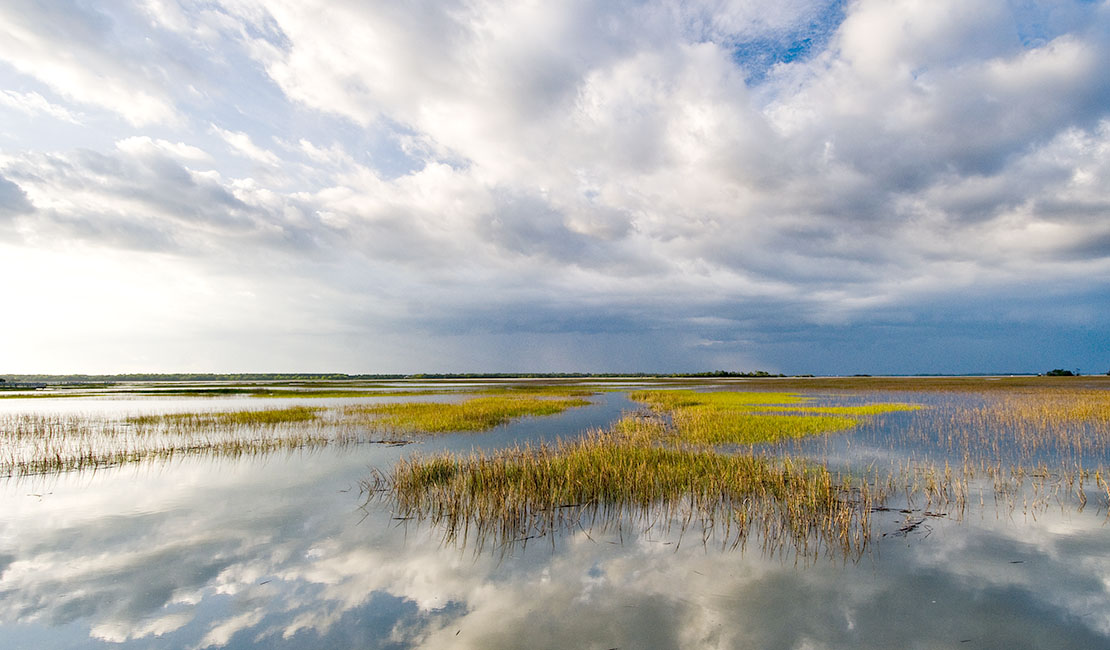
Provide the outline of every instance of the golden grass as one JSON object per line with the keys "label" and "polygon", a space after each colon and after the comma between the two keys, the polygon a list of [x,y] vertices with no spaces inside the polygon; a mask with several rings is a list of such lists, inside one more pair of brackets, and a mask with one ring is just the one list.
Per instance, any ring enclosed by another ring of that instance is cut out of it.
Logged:
{"label": "golden grass", "polygon": [[131,462],[190,454],[236,455],[361,442],[398,442],[396,434],[486,430],[518,417],[552,415],[590,402],[580,398],[558,398],[526,394],[520,395],[475,398],[456,404],[428,403],[399,403],[340,407],[304,406],[219,412],[193,412],[135,416],[119,421],[74,417],[24,415],[0,418],[0,474],[16,475],[100,468]]}
{"label": "golden grass", "polygon": [[906,411],[912,411],[921,409],[922,405],[901,403],[880,403],[854,406],[821,406],[817,407],[805,406],[796,407],[784,406],[768,406],[758,407],[760,412],[791,412],[809,414],[823,414],[843,416],[867,416]]}
{"label": "golden grass", "polygon": [[443,528],[448,541],[509,544],[588,517],[612,523],[626,516],[686,520],[695,517],[712,527],[719,522],[726,544],[743,544],[752,530],[758,531],[767,551],[791,547],[803,554],[823,552],[852,554],[860,552],[868,540],[872,494],[868,484],[833,475],[822,466],[743,455],[729,455],[685,446],[665,447],[652,443],[666,437],[665,427],[659,420],[627,417],[610,430],[552,446],[512,448],[484,456],[443,455],[403,460],[387,475],[380,475],[363,486],[373,494],[387,495],[399,517],[425,519]]}
{"label": "golden grass", "polygon": [[1059,464],[1082,468],[1088,459],[1104,461],[1110,450],[1110,391],[1043,389],[1022,389],[1003,393],[969,394],[965,401],[953,401],[934,407],[930,419],[904,432],[907,437],[962,453],[965,461],[985,465],[995,464],[999,459],[1023,464],[1032,459],[1052,458]]}
{"label": "golden grass", "polygon": [[914,392],[1006,392],[1024,389],[1043,390],[1110,390],[1110,376],[1100,375],[1085,375],[1081,377],[1014,376],[978,377],[819,377],[757,378],[700,379],[672,380],[676,384],[681,382],[688,386],[729,386],[736,390],[805,391],[831,391],[861,393],[872,393],[881,391]]}
{"label": "golden grass", "polygon": [[544,416],[557,414],[569,408],[588,405],[590,401],[579,398],[552,398],[521,395],[506,395],[473,398],[459,403],[399,403],[349,406],[343,409],[344,417],[366,417],[366,424],[377,429],[398,433],[436,433],[466,431],[484,431],[524,416]]}
{"label": "golden grass", "polygon": [[646,403],[658,412],[669,414],[678,436],[687,441],[705,444],[756,444],[845,430],[856,426],[860,420],[848,416],[865,416],[921,408],[916,405],[889,403],[854,406],[822,407],[804,406],[812,399],[793,393],[769,392],[697,392],[689,390],[669,390],[665,391],[637,391],[630,394],[630,399]]}
{"label": "golden grass", "polygon": [[386,494],[401,518],[427,519],[443,527],[447,540],[509,543],[541,534],[559,525],[580,523],[581,515],[611,523],[625,516],[688,520],[694,515],[704,523],[721,522],[731,543],[742,543],[754,527],[768,550],[790,546],[805,554],[817,548],[849,554],[860,552],[870,538],[870,510],[875,501],[872,483],[834,475],[822,466],[744,454],[725,454],[705,448],[706,444],[764,442],[855,427],[858,417],[918,408],[908,404],[876,404],[846,407],[808,407],[809,397],[783,392],[696,392],[689,390],[632,391],[630,399],[650,404],[655,416],[626,416],[608,430],[550,447],[516,447],[485,456],[462,457],[449,454],[401,461],[388,475],[379,475],[365,486],[373,494]]}
{"label": "golden grass", "polygon": [[127,463],[171,458],[182,455],[208,454],[226,456],[262,454],[277,451],[347,444],[365,441],[353,430],[325,427],[305,414],[298,420],[282,413],[283,422],[273,417],[264,425],[257,416],[245,421],[238,413],[215,414],[178,414],[184,417],[140,418],[139,423],[98,420],[73,416],[43,416],[27,415],[4,418],[0,423],[0,473],[12,476],[105,468]]}
{"label": "golden grass", "polygon": [[126,423],[139,426],[164,425],[182,428],[222,427],[231,426],[275,426],[280,424],[309,422],[318,419],[324,409],[320,407],[294,406],[288,408],[232,411],[228,412],[195,412],[146,415],[127,418]]}
{"label": "golden grass", "polygon": [[728,391],[698,392],[691,390],[640,390],[629,393],[630,400],[648,403],[654,408],[669,410],[692,406],[707,407],[718,409],[734,409],[758,406],[790,404],[802,404],[811,400],[796,393],[776,392],[744,392]]}
{"label": "golden grass", "polygon": [[[1065,384],[1070,378],[1023,378],[1008,391],[986,380],[967,382],[921,380],[926,390],[957,391],[956,386],[992,386],[988,389],[934,398],[927,418],[915,418],[906,430],[891,432],[896,439],[950,455],[952,467],[911,457],[866,480],[835,475],[822,467],[773,458],[720,454],[703,446],[727,443],[749,444],[848,429],[868,417],[920,407],[905,402],[814,407],[812,398],[797,392],[654,390],[632,392],[631,397],[652,405],[655,417],[626,417],[604,432],[550,447],[510,449],[487,457],[441,457],[409,460],[389,474],[387,493],[401,511],[445,524],[447,534],[508,541],[584,517],[699,518],[722,527],[739,544],[754,530],[767,544],[855,552],[866,544],[870,530],[865,504],[878,505],[893,491],[959,512],[984,489],[1006,507],[1028,509],[1050,503],[1085,503],[1090,495],[1105,505],[1110,498],[1105,462],[1110,449],[1110,390],[1089,387],[1096,382]],[[135,417],[120,422],[86,417],[0,416],[0,476],[98,468],[186,454],[239,455],[387,440],[413,433],[486,430],[517,417],[550,415],[583,404],[596,388],[570,385],[529,384],[434,392],[481,396],[453,404],[420,403],[288,408]],[[920,382],[899,379],[908,388]]]}
{"label": "golden grass", "polygon": [[726,412],[716,412],[693,408],[685,408],[674,411],[672,416],[676,431],[682,439],[692,442],[714,445],[719,444],[755,444],[775,442],[787,438],[797,438],[834,432],[854,428],[859,420],[844,417],[811,415],[778,415],[760,414],[742,411]]}

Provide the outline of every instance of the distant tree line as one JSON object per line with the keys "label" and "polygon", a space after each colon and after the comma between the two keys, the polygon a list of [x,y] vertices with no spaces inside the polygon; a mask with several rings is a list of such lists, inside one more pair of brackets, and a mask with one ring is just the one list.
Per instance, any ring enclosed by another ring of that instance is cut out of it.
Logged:
{"label": "distant tree line", "polygon": [[62,382],[83,383],[93,382],[104,383],[139,381],[263,381],[298,380],[326,380],[371,379],[375,380],[402,379],[408,376],[403,374],[380,374],[352,375],[340,373],[129,373],[106,375],[82,374],[61,375],[57,374],[18,374],[0,375],[0,379],[5,379],[9,381],[64,383]]}
{"label": "distant tree line", "polygon": [[707,372],[685,373],[506,373],[441,373],[385,374],[307,373],[136,373],[114,374],[14,374],[0,375],[0,382],[97,383],[109,384],[123,382],[150,381],[180,382],[235,381],[358,380],[445,379],[514,379],[518,378],[553,379],[640,377],[663,377],[714,378],[745,377],[752,378],[783,377],[787,375],[769,373],[765,371],[735,371],[718,370]]}
{"label": "distant tree line", "polygon": [[750,378],[785,377],[788,375],[778,374],[773,374],[760,370],[749,372],[738,372],[734,371],[716,370],[718,371],[695,373],[681,373],[666,375],[673,377],[693,377],[697,378],[704,377],[712,378],[721,377],[746,377]]}

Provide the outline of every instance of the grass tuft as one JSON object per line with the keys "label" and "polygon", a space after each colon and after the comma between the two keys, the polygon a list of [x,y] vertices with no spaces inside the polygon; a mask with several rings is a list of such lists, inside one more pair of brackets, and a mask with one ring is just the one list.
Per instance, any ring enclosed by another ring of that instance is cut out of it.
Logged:
{"label": "grass tuft", "polygon": [[631,399],[646,403],[657,412],[669,414],[679,437],[686,441],[704,444],[758,444],[849,429],[859,424],[859,420],[845,416],[864,416],[920,408],[916,405],[887,403],[857,406],[823,407],[804,406],[812,399],[791,393],[747,392],[698,392],[687,390],[639,391],[629,394]]}
{"label": "grass tuft", "polygon": [[731,455],[685,446],[667,447],[654,444],[668,436],[661,419],[628,416],[607,431],[551,446],[510,448],[487,456],[443,455],[403,460],[388,474],[365,486],[372,494],[387,494],[399,516],[425,519],[444,527],[447,540],[507,543],[580,521],[583,516],[614,522],[625,516],[687,520],[694,515],[704,522],[722,522],[727,544],[743,544],[751,530],[758,531],[769,551],[790,546],[802,552],[859,553],[867,543],[872,496],[868,484],[832,474],[822,466],[744,455]]}
{"label": "grass tuft", "polygon": [[558,414],[569,408],[588,405],[590,401],[579,398],[553,398],[526,396],[505,395],[473,398],[459,403],[399,403],[350,406],[343,410],[345,417],[362,416],[367,418],[367,424],[372,427],[397,433],[437,433],[467,431],[483,431],[506,423],[515,418],[526,416],[544,416]]}

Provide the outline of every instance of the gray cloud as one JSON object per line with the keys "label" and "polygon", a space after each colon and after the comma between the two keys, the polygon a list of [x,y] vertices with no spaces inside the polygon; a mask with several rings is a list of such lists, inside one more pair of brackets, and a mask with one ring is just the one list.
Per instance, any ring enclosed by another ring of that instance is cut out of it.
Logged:
{"label": "gray cloud", "polygon": [[[645,328],[645,341],[664,329],[687,341],[769,340],[780,324],[799,318],[806,327],[886,322],[889,312],[920,319],[937,295],[1004,292],[1033,283],[1098,291],[1107,273],[1104,189],[1110,181],[1110,77],[1102,63],[1110,54],[1110,15],[1102,4],[1062,2],[1053,8],[997,1],[918,4],[859,0],[839,9],[802,1],[761,8],[735,2],[523,5],[508,2],[316,6],[311,2],[218,2],[201,6],[162,0],[142,5],[67,12],[64,5],[20,3],[4,10],[30,46],[0,53],[24,79],[38,80],[78,106],[100,106],[150,130],[113,134],[117,147],[46,151],[22,144],[0,155],[0,171],[20,192],[1,186],[10,233],[29,246],[45,248],[75,240],[110,257],[116,249],[173,253],[203,275],[216,268],[272,297],[260,278],[297,268],[322,312],[371,338],[412,317],[429,318],[428,331],[470,331],[488,309],[507,315],[504,330],[556,336],[560,323],[570,331]],[[734,336],[671,325],[684,313],[749,322],[749,330]],[[756,52],[747,46],[799,37],[797,53]],[[67,38],[90,56],[56,59]],[[88,84],[99,75],[120,82],[97,90]],[[514,317],[537,309],[543,320]],[[559,319],[558,310],[588,315]]]}
{"label": "gray cloud", "polygon": [[20,186],[0,175],[0,218],[8,218],[29,213],[34,211],[34,207],[28,199],[25,193]]}
{"label": "gray cloud", "polygon": [[191,169],[164,152],[151,150],[104,153],[80,149],[70,155],[29,155],[8,164],[6,173],[44,194],[65,198],[63,202],[37,212],[36,219],[25,221],[25,235],[32,239],[58,237],[82,240],[96,244],[137,250],[176,251],[192,254],[231,249],[246,244],[265,250],[291,251],[312,254],[328,231],[321,227],[312,207],[294,196],[271,197],[268,203],[247,187],[239,187],[213,174]]}

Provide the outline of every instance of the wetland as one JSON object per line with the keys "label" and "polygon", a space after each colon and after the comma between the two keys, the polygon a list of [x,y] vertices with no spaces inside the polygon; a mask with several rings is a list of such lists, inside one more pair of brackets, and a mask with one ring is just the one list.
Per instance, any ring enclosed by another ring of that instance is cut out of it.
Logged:
{"label": "wetland", "polygon": [[125,382],[7,393],[0,402],[0,636],[10,648],[138,647],[213,648],[621,647],[798,648],[883,647],[1110,647],[1110,474],[1110,377],[861,378],[683,378],[190,382]]}

